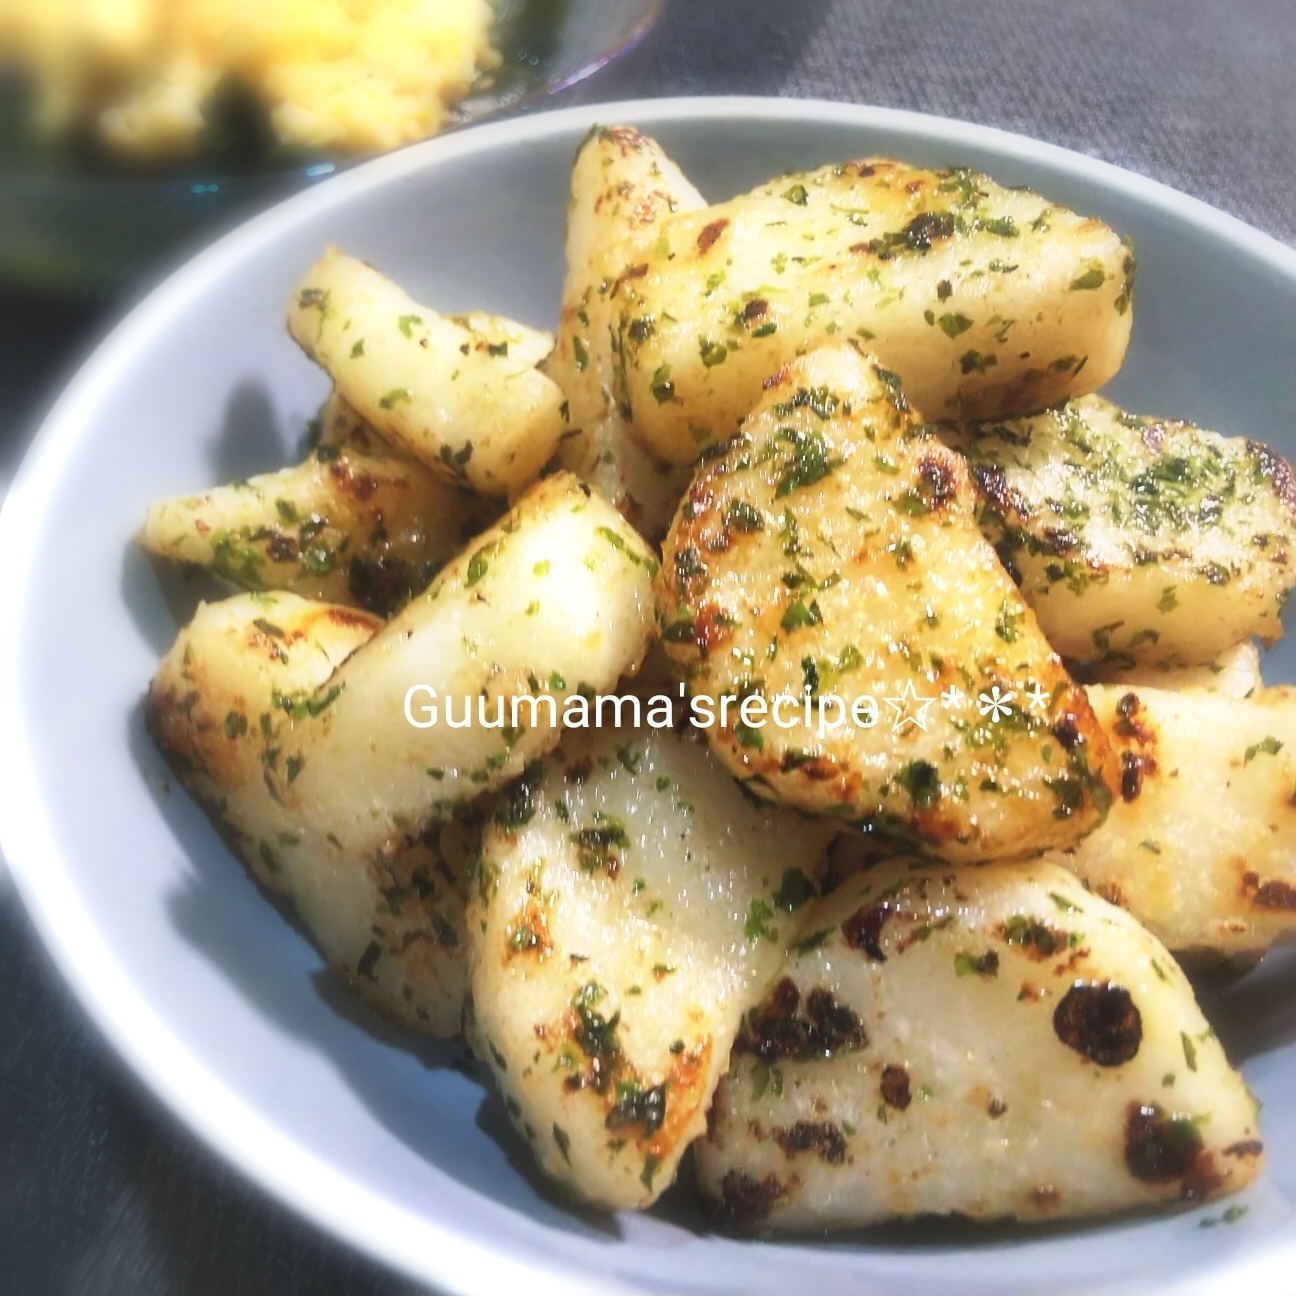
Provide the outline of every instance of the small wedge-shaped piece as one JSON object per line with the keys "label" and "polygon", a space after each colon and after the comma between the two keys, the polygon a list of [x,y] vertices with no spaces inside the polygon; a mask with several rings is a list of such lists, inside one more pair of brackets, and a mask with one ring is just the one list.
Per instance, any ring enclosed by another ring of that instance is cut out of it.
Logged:
{"label": "small wedge-shaped piece", "polygon": [[466,981],[463,868],[454,856],[446,856],[434,834],[403,842],[386,852],[348,849],[303,830],[296,814],[268,794],[267,773],[294,774],[275,745],[293,724],[272,699],[312,695],[351,654],[369,643],[383,623],[351,609],[310,602],[289,593],[238,596],[200,609],[163,662],[150,689],[147,708],[149,728],[188,791],[205,808],[262,886],[291,900],[327,960],[375,1010],[412,1029],[447,1037],[458,1032]]}
{"label": "small wedge-shaped piece", "polygon": [[1005,858],[1072,843],[1101,820],[1117,781],[1107,741],[1081,689],[1070,680],[989,545],[976,529],[965,464],[909,412],[894,375],[847,345],[813,352],[768,381],[766,395],[731,446],[702,464],[665,545],[657,596],[667,651],[689,669],[694,692],[715,699],[710,736],[722,760],[757,793],[812,811],[831,813],[956,860]]}
{"label": "small wedge-shaped piece", "polygon": [[707,443],[727,440],[759,397],[763,378],[807,349],[849,336],[863,339],[902,380],[910,399],[931,418],[990,418],[1023,413],[1102,386],[1121,366],[1131,326],[1132,254],[1110,229],[1024,190],[1008,190],[968,170],[934,171],[876,158],[779,179],[731,202],[669,219],[642,263],[626,268],[618,291],[621,356],[633,432],[657,458],[689,463]]}
{"label": "small wedge-shaped piece", "polygon": [[683,1150],[705,1129],[705,1114],[745,1007],[758,999],[778,970],[825,853],[831,830],[782,809],[752,807],[695,734],[625,729],[566,733],[561,748],[532,768],[504,800],[485,834],[476,894],[470,896],[471,986],[474,1020],[468,1032],[494,1071],[510,1112],[544,1170],[578,1196],[604,1209],[648,1206],[672,1182]]}
{"label": "small wedge-shaped piece", "polygon": [[[492,520],[492,508],[480,497],[450,485],[419,463],[328,443],[300,465],[192,496],[160,501],[149,508],[140,543],[145,550],[160,557],[205,570],[245,590],[289,590],[307,598],[357,606],[385,616],[426,587],[439,568]],[[328,411],[329,430],[334,436],[340,419],[336,411]],[[347,433],[353,442],[363,424]]]}
{"label": "small wedge-shaped piece", "polygon": [[807,913],[803,937],[774,988],[748,1016],[695,1157],[702,1189],[730,1227],[774,1232],[847,1227],[928,1214],[1031,1221],[1083,1217],[1178,1201],[1196,1202],[1246,1186],[1263,1164],[1254,1103],[1194,1000],[1192,988],[1167,951],[1126,913],[1089,894],[1063,869],[1045,864],[917,871],[902,859],[853,878]]}
{"label": "small wedge-shaped piece", "polygon": [[[300,681],[273,671],[254,687],[238,682],[247,704],[233,714],[223,676],[233,668],[227,655],[207,666],[191,631],[184,631],[160,668],[150,695],[154,731],[163,747],[191,762],[227,729],[252,744],[241,758],[254,770],[218,797],[222,822],[259,854],[290,838],[320,872],[319,886],[334,886],[328,870],[394,858],[416,842],[430,823],[444,820],[519,774],[527,762],[556,745],[567,699],[608,689],[639,665],[653,631],[650,576],[657,564],[619,514],[576,479],[564,474],[545,480],[357,651]],[[244,615],[254,647],[267,660],[297,669],[302,656],[319,656],[314,640],[276,621],[276,602],[262,614]],[[331,611],[369,628],[372,619],[342,608]],[[256,609],[255,598],[246,595],[233,606]]]}
{"label": "small wedge-shaped piece", "polygon": [[1280,937],[1296,930],[1296,690],[1286,687],[1259,689],[1243,700],[1194,688],[1178,692],[1148,687],[1089,686],[1087,693],[1122,762],[1121,794],[1105,823],[1071,852],[1055,856],[1107,899],[1122,905],[1172,949],[1210,951],[1228,956],[1260,953]]}
{"label": "small wedge-shaped piece", "polygon": [[414,301],[407,293],[368,265],[331,248],[294,291],[288,309],[288,328],[299,345],[330,374],[340,394],[368,423],[449,481],[490,495],[515,497],[536,479],[553,454],[566,427],[563,393],[530,361],[538,346],[527,343],[516,356],[507,341],[491,342],[490,337]]}
{"label": "small wedge-shaped piece", "polygon": [[688,483],[688,470],[661,465],[632,440],[615,393],[615,334],[618,325],[620,277],[625,268],[644,261],[663,221],[676,212],[702,209],[706,201],[655,142],[629,127],[597,128],[590,133],[578,154],[573,170],[566,237],[566,271],[561,318],[554,354],[545,370],[568,395],[571,426],[559,451],[560,462],[589,481],[650,539],[661,538]]}
{"label": "small wedge-shaped piece", "polygon": [[1269,644],[1281,637],[1280,611],[1296,578],[1296,477],[1281,456],[1255,441],[1221,436],[1190,424],[1131,415],[1095,395],[1023,418],[968,430],[942,429],[942,435],[966,455],[979,496],[979,519],[1055,648],[1066,657],[1121,666],[1156,665],[1165,668],[1209,662],[1226,647],[1254,635]]}

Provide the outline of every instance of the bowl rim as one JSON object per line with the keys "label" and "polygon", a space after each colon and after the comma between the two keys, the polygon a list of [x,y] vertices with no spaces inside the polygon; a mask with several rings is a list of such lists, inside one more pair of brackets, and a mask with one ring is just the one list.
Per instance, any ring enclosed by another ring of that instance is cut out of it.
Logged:
{"label": "bowl rim", "polygon": [[[535,1296],[601,1296],[637,1290],[623,1280],[560,1272],[550,1264],[513,1258],[422,1215],[416,1215],[355,1182],[261,1117],[174,1037],[102,941],[64,866],[21,740],[20,627],[15,616],[0,628],[0,732],[19,739],[0,745],[0,842],[19,896],[55,965],[94,1024],[121,1058],[171,1113],[255,1184],[323,1230],[401,1272],[463,1296],[503,1290],[506,1284],[526,1280]],[[150,342],[213,283],[248,254],[290,232],[301,220],[344,205],[360,195],[452,159],[613,122],[629,122],[646,130],[683,121],[770,121],[882,129],[896,136],[994,149],[1007,158],[1043,164],[1095,182],[1198,229],[1267,265],[1296,288],[1296,249],[1189,195],[1105,161],[997,128],[901,110],[821,100],[700,96],[598,103],[472,126],[359,165],[258,215],[206,248],[146,296],[98,346],[48,413],[0,509],[0,550],[13,556],[0,570],[0,606],[21,607],[30,582],[37,525],[75,447],[76,436],[124,366],[148,350]],[[1295,1236],[1219,1270],[1161,1289],[1161,1296],[1204,1296],[1245,1284],[1274,1292],[1296,1261]]]}

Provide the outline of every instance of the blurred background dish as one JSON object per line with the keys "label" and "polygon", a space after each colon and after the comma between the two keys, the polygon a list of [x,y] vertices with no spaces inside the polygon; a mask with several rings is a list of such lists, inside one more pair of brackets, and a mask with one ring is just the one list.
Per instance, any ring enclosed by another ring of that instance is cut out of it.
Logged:
{"label": "blurred background dish", "polygon": [[[117,156],[98,141],[66,132],[56,143],[32,129],[33,86],[12,61],[0,65],[0,281],[89,298],[103,297],[153,274],[256,210],[269,206],[359,160],[365,153],[284,143],[270,127],[267,107],[232,80],[222,83],[208,101],[202,145],[194,157],[146,159]],[[594,72],[635,45],[657,19],[665,0],[490,0],[497,14],[489,36],[499,64],[480,73],[465,96],[450,104],[438,129],[453,130],[491,117],[529,109]]]}

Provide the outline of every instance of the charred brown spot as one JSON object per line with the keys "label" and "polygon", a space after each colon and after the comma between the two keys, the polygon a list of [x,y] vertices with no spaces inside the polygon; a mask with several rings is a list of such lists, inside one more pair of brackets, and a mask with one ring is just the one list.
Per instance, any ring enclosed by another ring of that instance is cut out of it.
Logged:
{"label": "charred brown spot", "polygon": [[1157,763],[1154,757],[1126,751],[1121,754],[1122,773],[1121,778],[1121,794],[1124,801],[1130,803],[1137,799],[1141,792],[1145,775],[1150,776],[1157,772]]}
{"label": "charred brown spot", "polygon": [[360,627],[369,628],[374,624],[369,617],[359,612],[336,606],[331,606],[326,613],[327,619],[337,625],[348,627]]}
{"label": "charred brown spot", "polygon": [[267,551],[272,560],[279,562],[291,562],[296,561],[299,555],[299,546],[296,539],[275,531],[268,536],[266,544]]}
{"label": "charred brown spot", "polygon": [[787,1189],[772,1172],[759,1180],[741,1171],[731,1170],[724,1177],[721,1184],[722,1200],[718,1212],[721,1222],[736,1228],[747,1228],[766,1219],[777,1205],[787,1197]]}
{"label": "charred brown spot", "polygon": [[1041,538],[1043,542],[1052,553],[1058,556],[1064,556],[1079,547],[1079,539],[1072,533],[1062,528],[1054,527],[1047,527],[1042,529]]}
{"label": "charred brown spot", "polygon": [[881,947],[880,940],[884,924],[893,911],[890,905],[883,902],[867,906],[863,906],[841,924],[841,932],[848,946],[866,953],[874,962],[886,962],[886,956]]}
{"label": "charred brown spot", "polygon": [[1121,737],[1135,740],[1145,745],[1153,738],[1152,732],[1136,720],[1141,710],[1141,701],[1135,693],[1130,692],[1122,696],[1117,703],[1116,708],[1117,719],[1113,726],[1114,732]]}
{"label": "charred brown spot", "polygon": [[398,557],[385,555],[373,559],[365,558],[357,554],[352,557],[348,572],[348,588],[358,604],[376,615],[386,617],[391,615],[406,601],[421,590],[422,586],[410,564]]}
{"label": "charred brown spot", "polygon": [[378,483],[371,473],[363,470],[356,470],[345,455],[331,462],[329,470],[340,491],[358,502],[366,502],[378,491]]}
{"label": "charred brown spot", "polygon": [[857,170],[858,177],[867,178],[873,176],[876,172],[877,168],[873,164],[865,163],[861,163]]}
{"label": "charred brown spot", "polygon": [[1238,1158],[1249,1158],[1261,1155],[1264,1149],[1263,1143],[1259,1140],[1244,1140],[1230,1145],[1223,1150],[1223,1155]]}
{"label": "charred brown spot", "polygon": [[1290,464],[1270,447],[1248,439],[1247,450],[1256,461],[1260,474],[1271,482],[1276,495],[1292,512],[1296,514],[1296,476]]}
{"label": "charred brown spot", "polygon": [[949,462],[934,455],[927,455],[920,460],[916,488],[918,494],[929,510],[938,511],[946,506],[956,495],[956,481],[954,471]]}
{"label": "charred brown spot", "polygon": [[1059,718],[1052,728],[1052,733],[1065,751],[1071,752],[1083,739],[1077,716],[1073,713],[1067,712]]}
{"label": "charred brown spot", "polygon": [[565,769],[564,776],[567,782],[581,784],[591,775],[593,768],[593,761],[588,755],[574,762]]}
{"label": "charred brown spot", "polygon": [[997,1097],[992,1097],[987,1107],[988,1115],[993,1119],[997,1119],[1003,1115],[1007,1109],[1007,1104],[1001,1099]]}
{"label": "charred brown spot", "polygon": [[1031,1190],[1031,1199],[1035,1207],[1043,1213],[1050,1213],[1061,1208],[1063,1198],[1061,1192],[1054,1185],[1038,1185]]}
{"label": "charred brown spot", "polygon": [[832,1165],[842,1164],[846,1159],[847,1146],[845,1138],[838,1126],[830,1122],[813,1122],[799,1121],[789,1128],[774,1128],[771,1132],[775,1141],[787,1156],[792,1156],[806,1152],[814,1152],[825,1162]]}
{"label": "charred brown spot", "polygon": [[733,619],[721,608],[712,602],[700,608],[695,618],[693,638],[696,645],[704,655],[708,655],[717,647],[731,637],[734,624]]}
{"label": "charred brown spot", "polygon": [[1125,1133],[1125,1161],[1130,1173],[1140,1181],[1153,1183],[1170,1181],[1190,1174],[1203,1148],[1203,1140],[1194,1122],[1186,1116],[1166,1116],[1158,1105],[1133,1102],[1128,1106]]}
{"label": "charred brown spot", "polygon": [[879,1086],[882,1099],[889,1106],[898,1110],[905,1110],[911,1103],[910,1078],[906,1067],[902,1065],[889,1064],[883,1067]]}
{"label": "charred brown spot", "polygon": [[742,313],[744,321],[751,322],[764,318],[768,311],[769,301],[758,297],[750,300],[744,308]]}
{"label": "charred brown spot", "polygon": [[841,1052],[859,1050],[867,1045],[867,1034],[858,1016],[848,1007],[838,1003],[831,992],[821,987],[811,990],[802,1011],[800,991],[790,978],[784,977],[776,985],[764,1002],[749,1014],[734,1046],[735,1051],[754,1054],[767,1062],[791,1057],[801,1060],[832,1057]]}
{"label": "charred brown spot", "polygon": [[1251,897],[1251,903],[1260,908],[1275,910],[1296,911],[1296,887],[1282,880],[1272,879],[1259,884],[1257,874],[1250,873],[1244,876],[1244,882],[1247,878],[1254,879],[1255,890]]}
{"label": "charred brown spot", "polygon": [[705,254],[713,247],[730,223],[729,218],[721,218],[706,225],[700,232],[697,239],[697,246],[700,252]]}
{"label": "charred brown spot", "polygon": [[1140,428],[1140,434],[1146,448],[1154,455],[1159,455],[1164,442],[1165,432],[1165,426],[1154,421],[1143,423]]}
{"label": "charred brown spot", "polygon": [[1020,491],[1010,486],[1002,469],[996,466],[978,464],[970,466],[970,474],[979,493],[1003,517],[1014,515],[1023,518],[1029,516],[1029,506]]}
{"label": "charred brown spot", "polygon": [[1112,982],[1092,983],[1076,982],[1058,1004],[1053,1019],[1055,1033],[1064,1044],[1104,1067],[1120,1066],[1137,1055],[1142,1039],[1141,1015],[1128,990]]}
{"label": "charred brown spot", "polygon": [[517,917],[511,929],[507,944],[506,961],[518,956],[530,955],[543,960],[552,952],[552,942],[549,932],[546,912],[538,902],[533,899],[528,901]]}
{"label": "charred brown spot", "polygon": [[616,298],[623,283],[646,276],[648,272],[647,262],[626,268],[616,280],[609,295],[610,298]]}

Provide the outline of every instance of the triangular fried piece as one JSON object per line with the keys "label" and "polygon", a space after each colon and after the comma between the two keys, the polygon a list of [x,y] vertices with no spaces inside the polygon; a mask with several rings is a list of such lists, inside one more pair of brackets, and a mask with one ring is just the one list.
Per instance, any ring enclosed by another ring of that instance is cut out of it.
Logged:
{"label": "triangular fried piece", "polygon": [[1046,863],[932,871],[901,858],[856,877],[808,910],[802,936],[774,987],[747,1018],[696,1153],[701,1187],[730,1227],[770,1231],[842,1228],[931,1213],[1035,1221],[1089,1216],[1178,1201],[1197,1202],[1245,1187],[1262,1168],[1255,1104],[1196,1003],[1191,985],[1162,945],[1124,912],[1088,893],[1072,874]]}
{"label": "triangular fried piece", "polygon": [[873,358],[844,345],[803,356],[769,381],[765,396],[729,447],[702,464],[668,537],[657,590],[664,637],[670,654],[688,670],[694,692],[715,699],[712,740],[719,755],[755,794],[842,817],[954,861],[1012,857],[1075,841],[1100,821],[1110,803],[1116,778],[1107,741],[1081,689],[1072,682],[973,519],[971,488],[963,459],[942,445],[909,409],[896,378]]}

